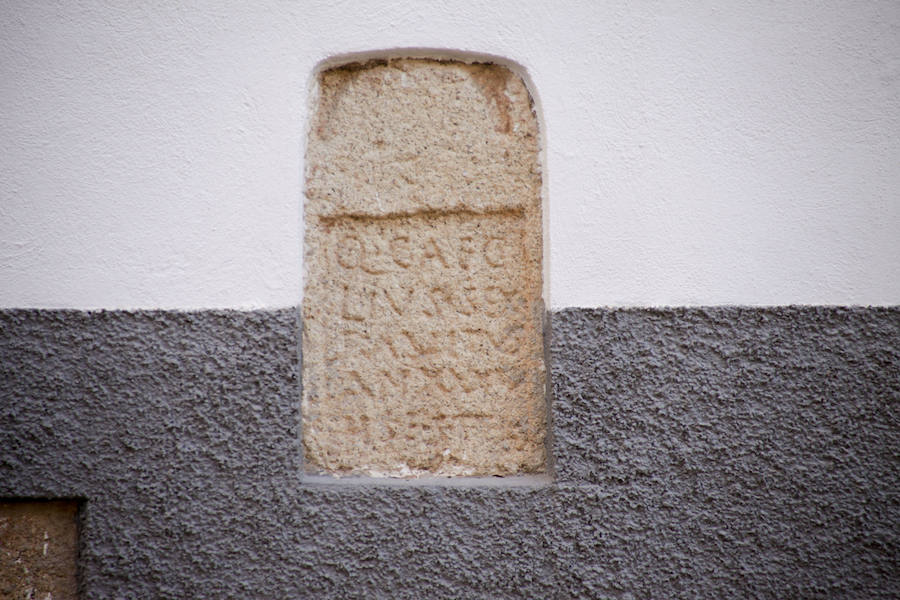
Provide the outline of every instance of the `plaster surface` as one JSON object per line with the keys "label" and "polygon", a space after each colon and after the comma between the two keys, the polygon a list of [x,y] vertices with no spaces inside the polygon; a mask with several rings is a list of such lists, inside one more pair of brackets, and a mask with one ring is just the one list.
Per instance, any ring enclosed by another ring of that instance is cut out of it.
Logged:
{"label": "plaster surface", "polygon": [[309,122],[313,73],[322,60],[382,56],[396,49],[434,48],[425,54],[499,60],[525,75],[538,106],[543,131],[549,262],[548,301],[552,307],[714,304],[897,304],[900,300],[900,168],[900,80],[897,55],[900,2],[769,3],[547,2],[536,0],[461,1],[378,0],[350,5],[329,0],[191,5],[173,0],[114,7],[99,0],[72,3],[12,1],[0,3],[0,225],[0,307],[180,308],[296,306],[301,299],[304,143]]}
{"label": "plaster surface", "polygon": [[84,497],[80,590],[85,598],[215,597],[568,598],[771,598],[798,597],[894,598],[900,586],[900,509],[896,460],[900,447],[900,309],[794,307],[778,309],[566,310],[552,314],[552,362],[555,482],[485,486],[414,485],[323,484],[301,478],[297,310],[173,312],[0,311],[0,496]]}
{"label": "plaster surface", "polygon": [[317,111],[309,134],[305,250],[308,267],[303,308],[303,443],[308,468],[341,474],[400,475],[504,475],[542,471],[545,463],[546,402],[543,337],[541,184],[537,122],[524,81],[499,65],[402,59],[344,65],[319,74]]}

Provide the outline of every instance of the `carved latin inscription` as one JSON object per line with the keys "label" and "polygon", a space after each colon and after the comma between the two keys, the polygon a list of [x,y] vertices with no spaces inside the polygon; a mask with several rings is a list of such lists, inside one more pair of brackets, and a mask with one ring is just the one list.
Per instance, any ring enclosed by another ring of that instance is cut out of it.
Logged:
{"label": "carved latin inscription", "polygon": [[[526,91],[520,80],[501,67],[408,60],[324,72],[320,79],[321,97],[309,151],[303,358],[303,443],[309,470],[382,475],[442,474],[447,475],[502,474],[540,471],[544,464],[545,407],[541,331],[540,202],[535,123]],[[467,177],[477,184],[449,200],[440,199]],[[498,92],[513,106],[498,105]],[[363,189],[373,195],[367,203],[360,198]],[[481,187],[497,195],[486,198]]]}

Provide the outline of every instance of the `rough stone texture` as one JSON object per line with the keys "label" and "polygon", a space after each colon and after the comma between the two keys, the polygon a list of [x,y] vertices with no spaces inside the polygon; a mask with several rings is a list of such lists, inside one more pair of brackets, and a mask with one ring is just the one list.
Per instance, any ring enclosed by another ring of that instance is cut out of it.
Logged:
{"label": "rough stone texture", "polygon": [[77,501],[0,501],[0,598],[11,600],[53,599],[58,600],[75,600],[77,592],[76,566],[77,554]]}
{"label": "rough stone texture", "polygon": [[395,60],[345,66],[320,73],[318,102],[308,145],[307,203],[305,207],[307,276],[304,299],[303,436],[307,467],[313,471],[383,475],[483,475],[537,472],[545,467],[546,416],[542,331],[541,202],[537,123],[528,92],[520,78],[501,66],[427,60]]}
{"label": "rough stone texture", "polygon": [[312,484],[300,476],[296,311],[199,313],[31,311],[0,311],[0,496],[84,497],[80,567],[84,598],[225,597],[254,598],[708,598],[895,598],[900,587],[900,473],[900,309],[806,308],[564,311],[552,318],[553,450],[558,480],[554,485],[467,487]]}

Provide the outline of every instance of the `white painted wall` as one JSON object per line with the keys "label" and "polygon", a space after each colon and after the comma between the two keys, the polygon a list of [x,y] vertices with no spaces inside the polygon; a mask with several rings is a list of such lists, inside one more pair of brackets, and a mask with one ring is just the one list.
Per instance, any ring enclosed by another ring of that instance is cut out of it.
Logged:
{"label": "white painted wall", "polygon": [[526,68],[536,88],[546,129],[550,237],[550,298],[552,306],[817,303],[900,304],[900,1],[841,2],[555,2],[514,0],[422,2],[418,0],[206,2],[206,9],[182,7],[183,2],[19,2],[0,4],[0,307],[134,308],[265,307],[295,305],[300,301],[302,158],[310,76],[317,63],[330,55],[398,47],[446,48],[504,56]]}

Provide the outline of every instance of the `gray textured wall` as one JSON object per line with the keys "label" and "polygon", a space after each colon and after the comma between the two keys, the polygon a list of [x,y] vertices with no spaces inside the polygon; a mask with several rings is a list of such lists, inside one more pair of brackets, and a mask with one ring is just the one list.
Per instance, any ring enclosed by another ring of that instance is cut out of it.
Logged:
{"label": "gray textured wall", "polygon": [[0,317],[0,496],[83,497],[81,575],[85,598],[224,597],[259,598],[324,597],[605,597],[616,598],[825,597],[884,598],[900,596],[900,309],[786,308],[767,309],[567,310],[553,314],[551,345],[555,483],[493,486],[325,485],[300,479],[297,311],[109,312],[4,310]]}

